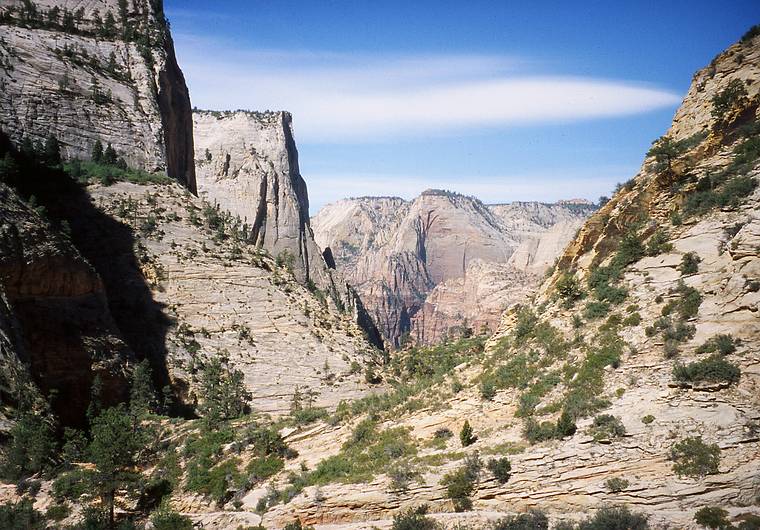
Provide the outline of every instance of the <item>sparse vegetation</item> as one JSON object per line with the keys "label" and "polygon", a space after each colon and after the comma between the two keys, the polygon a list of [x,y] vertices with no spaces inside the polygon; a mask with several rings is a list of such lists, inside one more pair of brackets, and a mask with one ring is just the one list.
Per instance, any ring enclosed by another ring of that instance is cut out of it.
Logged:
{"label": "sparse vegetation", "polygon": [[696,349],[696,354],[713,353],[717,352],[723,355],[728,355],[734,353],[737,347],[737,342],[730,334],[719,334],[710,338]]}
{"label": "sparse vegetation", "polygon": [[733,384],[738,383],[741,375],[741,371],[739,367],[723,358],[721,354],[713,354],[702,360],[685,365],[681,364],[676,364],[673,369],[673,377],[678,382],[686,384],[713,383],[724,383]]}
{"label": "sparse vegetation", "polygon": [[439,530],[440,526],[431,518],[427,516],[428,510],[426,504],[421,506],[409,508],[394,515],[392,530]]}
{"label": "sparse vegetation", "polygon": [[511,476],[511,463],[507,457],[502,457],[497,459],[490,459],[487,463],[486,467],[493,475],[496,480],[501,484],[506,484]]}
{"label": "sparse vegetation", "polygon": [[455,511],[459,512],[466,511],[472,508],[472,502],[470,498],[475,489],[480,473],[482,465],[476,453],[476,455],[465,458],[465,463],[457,470],[447,474],[442,478],[441,485],[446,487],[447,493],[447,497],[452,500]]}
{"label": "sparse vegetation", "polygon": [[701,258],[697,254],[693,252],[689,252],[683,255],[682,260],[678,268],[682,275],[688,275],[697,273],[699,264],[701,262]]}
{"label": "sparse vegetation", "polygon": [[589,428],[588,433],[590,435],[597,441],[607,441],[624,436],[626,435],[626,430],[620,418],[607,414],[602,414],[595,417],[592,424]]}
{"label": "sparse vegetation", "polygon": [[716,444],[707,444],[703,442],[701,437],[688,437],[676,443],[672,448],[670,452],[670,459],[674,462],[673,467],[674,472],[679,476],[698,477],[703,477],[710,474],[714,474],[718,472],[720,461],[720,447]]}
{"label": "sparse vegetation", "polygon": [[469,423],[469,421],[465,420],[459,436],[462,447],[466,447],[473,444],[477,440],[477,436],[475,435],[473,430]]}
{"label": "sparse vegetation", "polygon": [[628,488],[630,484],[628,480],[618,477],[614,477],[605,481],[605,485],[610,492],[614,493],[618,493]]}

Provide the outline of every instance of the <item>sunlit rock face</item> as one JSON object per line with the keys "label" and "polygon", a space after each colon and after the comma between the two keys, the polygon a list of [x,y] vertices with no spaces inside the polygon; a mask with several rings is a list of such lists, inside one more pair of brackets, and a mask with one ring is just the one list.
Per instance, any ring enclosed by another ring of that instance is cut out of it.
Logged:
{"label": "sunlit rock face", "polygon": [[398,345],[406,334],[421,343],[436,343],[451,332],[458,333],[465,327],[479,332],[483,327],[493,329],[499,315],[509,304],[524,300],[585,219],[593,210],[593,206],[532,203],[514,203],[503,205],[486,205],[477,199],[439,190],[428,190],[412,201],[391,197],[368,197],[342,200],[324,207],[312,220],[316,241],[323,248],[330,248],[338,267],[356,288],[389,342]]}

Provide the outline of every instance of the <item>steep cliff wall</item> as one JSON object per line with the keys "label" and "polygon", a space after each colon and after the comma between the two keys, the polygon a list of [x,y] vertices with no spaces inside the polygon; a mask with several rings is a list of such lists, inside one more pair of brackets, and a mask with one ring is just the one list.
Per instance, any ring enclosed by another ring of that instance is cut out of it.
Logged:
{"label": "steep cliff wall", "polygon": [[309,202],[306,184],[299,171],[297,150],[293,136],[291,115],[285,112],[268,113],[196,111],[194,115],[195,151],[199,195],[205,199],[238,217],[246,227],[247,238],[283,263],[287,264],[301,283],[327,293],[335,309],[347,310],[353,313],[357,322],[363,327],[374,344],[382,347],[382,341],[371,319],[363,307],[361,301],[339,272],[330,270],[320,249],[315,242],[309,219]]}
{"label": "steep cliff wall", "polygon": [[355,286],[389,341],[397,345],[405,334],[422,343],[436,343],[451,331],[460,332],[465,326],[478,331],[484,326],[493,331],[502,311],[511,303],[524,300],[588,215],[595,209],[591,206],[559,205],[528,203],[487,206],[473,198],[430,189],[412,202],[390,197],[346,199],[324,207],[312,220],[317,243],[324,248],[330,248],[339,269],[344,271],[349,282]]}
{"label": "steep cliff wall", "polygon": [[0,0],[0,7],[0,88],[0,126],[18,146],[24,137],[42,143],[51,134],[59,139],[64,157],[89,159],[96,140],[111,145],[130,166],[153,172],[165,172],[195,192],[191,106],[185,81],[176,61],[173,45],[160,2],[145,0],[127,3],[127,10],[120,13],[118,0],[64,1],[42,0],[26,3],[19,0]]}

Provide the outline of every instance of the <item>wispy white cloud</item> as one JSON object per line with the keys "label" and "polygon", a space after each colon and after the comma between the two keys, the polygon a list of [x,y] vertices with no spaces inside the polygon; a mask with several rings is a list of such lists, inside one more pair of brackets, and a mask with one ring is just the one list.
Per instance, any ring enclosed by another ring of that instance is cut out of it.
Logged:
{"label": "wispy white cloud", "polygon": [[632,167],[597,167],[586,170],[578,169],[560,174],[550,173],[506,174],[502,176],[488,176],[430,177],[414,175],[364,173],[360,174],[311,174],[307,176],[311,213],[315,214],[324,205],[346,197],[373,196],[397,196],[407,199],[414,198],[427,188],[445,189],[476,197],[486,203],[499,203],[517,201],[535,201],[554,202],[561,199],[584,198],[594,201],[602,195],[609,195],[615,184],[629,179],[637,170]]}
{"label": "wispy white cloud", "polygon": [[351,142],[374,141],[391,138],[449,134],[482,128],[574,121],[636,114],[676,104],[680,98],[669,91],[634,82],[552,75],[541,71],[540,66],[519,58],[469,55],[368,56],[361,54],[304,51],[246,50],[180,33],[177,37],[181,62],[190,86],[194,104],[204,108],[227,109],[239,108],[288,110],[293,113],[297,137],[300,142]]}

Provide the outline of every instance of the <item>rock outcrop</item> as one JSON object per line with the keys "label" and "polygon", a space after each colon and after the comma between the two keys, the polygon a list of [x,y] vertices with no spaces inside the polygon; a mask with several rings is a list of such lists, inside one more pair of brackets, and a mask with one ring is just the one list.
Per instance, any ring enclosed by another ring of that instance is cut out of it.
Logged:
{"label": "rock outcrop", "polygon": [[339,268],[356,288],[389,342],[397,346],[407,334],[420,343],[435,343],[452,331],[460,331],[466,326],[478,331],[483,327],[492,329],[502,311],[511,303],[523,301],[587,216],[594,210],[593,206],[527,203],[487,206],[475,198],[437,190],[429,190],[413,201],[390,197],[346,199],[324,207],[312,220],[317,242],[323,248],[329,248]]}
{"label": "rock outcrop", "polygon": [[[86,225],[97,225],[88,217],[79,218],[82,231],[95,241],[89,249],[93,261],[116,264],[138,257],[138,272],[147,284],[154,309],[146,315],[167,324],[154,332],[161,343],[169,377],[187,402],[193,402],[194,375],[199,363],[214,357],[228,359],[231,365],[243,372],[246,386],[253,396],[251,404],[254,410],[280,416],[289,413],[294,394],[299,393],[316,406],[334,408],[340,400],[360,397],[371,388],[353,366],[373,361],[374,351],[350,313],[329,310],[324,296],[299,284],[286,263],[279,262],[241,236],[231,216],[221,225],[215,208],[174,185],[150,186],[119,183],[108,187],[92,186],[88,190],[99,210],[93,214],[110,217],[131,228],[134,238],[131,248],[111,249],[98,244],[96,228],[86,229]],[[110,299],[122,306],[134,308],[137,302],[129,291],[109,294]],[[137,320],[143,335],[147,335],[150,323]],[[126,277],[123,271],[116,276]]]}
{"label": "rock outcrop", "polygon": [[42,143],[52,134],[59,140],[65,158],[89,159],[96,141],[111,145],[130,166],[152,172],[164,172],[195,192],[191,106],[183,75],[176,61],[172,39],[165,20],[161,1],[142,0],[127,3],[127,10],[120,13],[118,0],[97,0],[86,2],[75,0],[36,0],[32,2],[17,0],[1,0],[0,5],[0,88],[0,126],[18,146],[24,138]]}
{"label": "rock outcrop", "polygon": [[334,309],[350,311],[375,345],[382,347],[382,341],[376,328],[353,289],[347,284],[340,273],[330,269],[321,250],[315,242],[310,224],[307,186],[299,171],[297,150],[293,135],[291,115],[285,112],[260,113],[241,111],[232,112],[194,111],[195,156],[199,195],[240,219],[249,240],[267,251],[279,261],[288,265],[302,284],[326,293]]}

